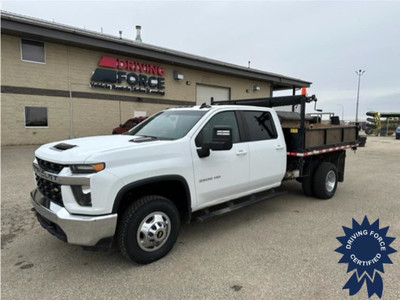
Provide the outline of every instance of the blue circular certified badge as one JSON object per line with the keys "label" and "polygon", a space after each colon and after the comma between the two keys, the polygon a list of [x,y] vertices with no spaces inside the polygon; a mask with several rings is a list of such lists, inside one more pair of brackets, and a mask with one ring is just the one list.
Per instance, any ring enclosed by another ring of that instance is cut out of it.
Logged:
{"label": "blue circular certified badge", "polygon": [[346,236],[336,237],[342,245],[334,251],[344,254],[338,263],[348,263],[348,267],[347,272],[355,271],[342,289],[349,289],[349,294],[354,295],[359,291],[365,282],[367,286],[368,298],[375,294],[381,299],[383,291],[383,281],[379,272],[384,273],[383,263],[393,264],[388,255],[397,251],[389,246],[396,238],[386,236],[390,227],[379,228],[379,218],[374,223],[370,224],[366,215],[361,225],[354,219],[352,221],[353,228],[342,227]]}

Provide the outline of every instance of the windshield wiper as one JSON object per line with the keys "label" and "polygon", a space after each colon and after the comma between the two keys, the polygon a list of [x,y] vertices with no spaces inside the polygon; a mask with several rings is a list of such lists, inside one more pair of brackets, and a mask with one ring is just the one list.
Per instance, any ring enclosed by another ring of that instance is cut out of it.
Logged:
{"label": "windshield wiper", "polygon": [[170,138],[160,137],[145,135],[135,135],[135,137],[131,140],[129,141],[134,142],[142,142],[157,141],[161,141],[174,140],[176,139]]}
{"label": "windshield wiper", "polygon": [[136,136],[132,139],[129,141],[132,142],[141,143],[142,142],[157,141],[158,139],[157,137],[144,135],[138,135]]}
{"label": "windshield wiper", "polygon": [[175,140],[175,138],[161,137],[152,136],[148,135],[137,135],[135,136],[146,138],[153,140]]}
{"label": "windshield wiper", "polygon": [[141,137],[151,139],[158,140],[159,138],[155,136],[145,135],[136,135],[137,137]]}

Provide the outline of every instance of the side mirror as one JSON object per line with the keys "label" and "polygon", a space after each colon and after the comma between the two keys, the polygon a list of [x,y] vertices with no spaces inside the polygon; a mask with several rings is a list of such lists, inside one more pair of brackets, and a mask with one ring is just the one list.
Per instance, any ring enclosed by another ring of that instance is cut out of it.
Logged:
{"label": "side mirror", "polygon": [[213,131],[213,137],[211,143],[206,143],[202,144],[204,145],[211,150],[218,151],[224,151],[229,150],[233,147],[232,128],[229,126],[214,126]]}
{"label": "side mirror", "polygon": [[123,124],[120,124],[119,127],[123,127]]}
{"label": "side mirror", "polygon": [[196,145],[202,148],[197,150],[197,151],[200,158],[210,156],[210,150],[217,151],[226,151],[231,149],[233,145],[232,130],[231,126],[214,126],[213,129],[212,142],[204,142],[200,141],[201,145]]}

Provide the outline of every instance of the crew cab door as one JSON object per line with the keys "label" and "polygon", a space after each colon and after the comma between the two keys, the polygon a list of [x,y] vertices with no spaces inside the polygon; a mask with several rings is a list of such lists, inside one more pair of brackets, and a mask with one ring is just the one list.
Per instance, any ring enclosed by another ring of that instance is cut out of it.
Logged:
{"label": "crew cab door", "polygon": [[[192,152],[194,171],[195,185],[197,197],[197,209],[216,204],[235,198],[239,197],[248,190],[249,170],[249,149],[247,143],[242,143],[237,120],[237,113],[234,111],[225,111],[214,114],[194,137],[192,143]],[[196,150],[199,149],[198,139],[201,135],[202,140],[207,142],[212,140],[212,131],[215,126],[228,126],[232,128],[232,138],[233,144],[231,150],[217,151],[210,151],[210,155],[206,157],[200,157]]]}
{"label": "crew cab door", "polygon": [[249,170],[250,168],[249,189],[255,192],[275,187],[280,186],[282,180],[286,171],[286,163],[287,159],[286,146],[282,130],[275,111],[257,111],[245,110],[240,113],[243,122],[246,135],[245,139],[249,146],[250,160]]}

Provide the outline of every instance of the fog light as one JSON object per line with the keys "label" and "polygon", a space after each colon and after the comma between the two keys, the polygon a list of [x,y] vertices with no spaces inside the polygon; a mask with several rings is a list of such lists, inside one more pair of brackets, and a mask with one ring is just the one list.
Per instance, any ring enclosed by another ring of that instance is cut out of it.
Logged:
{"label": "fog light", "polygon": [[90,186],[82,186],[82,193],[85,194],[90,194],[91,193]]}

